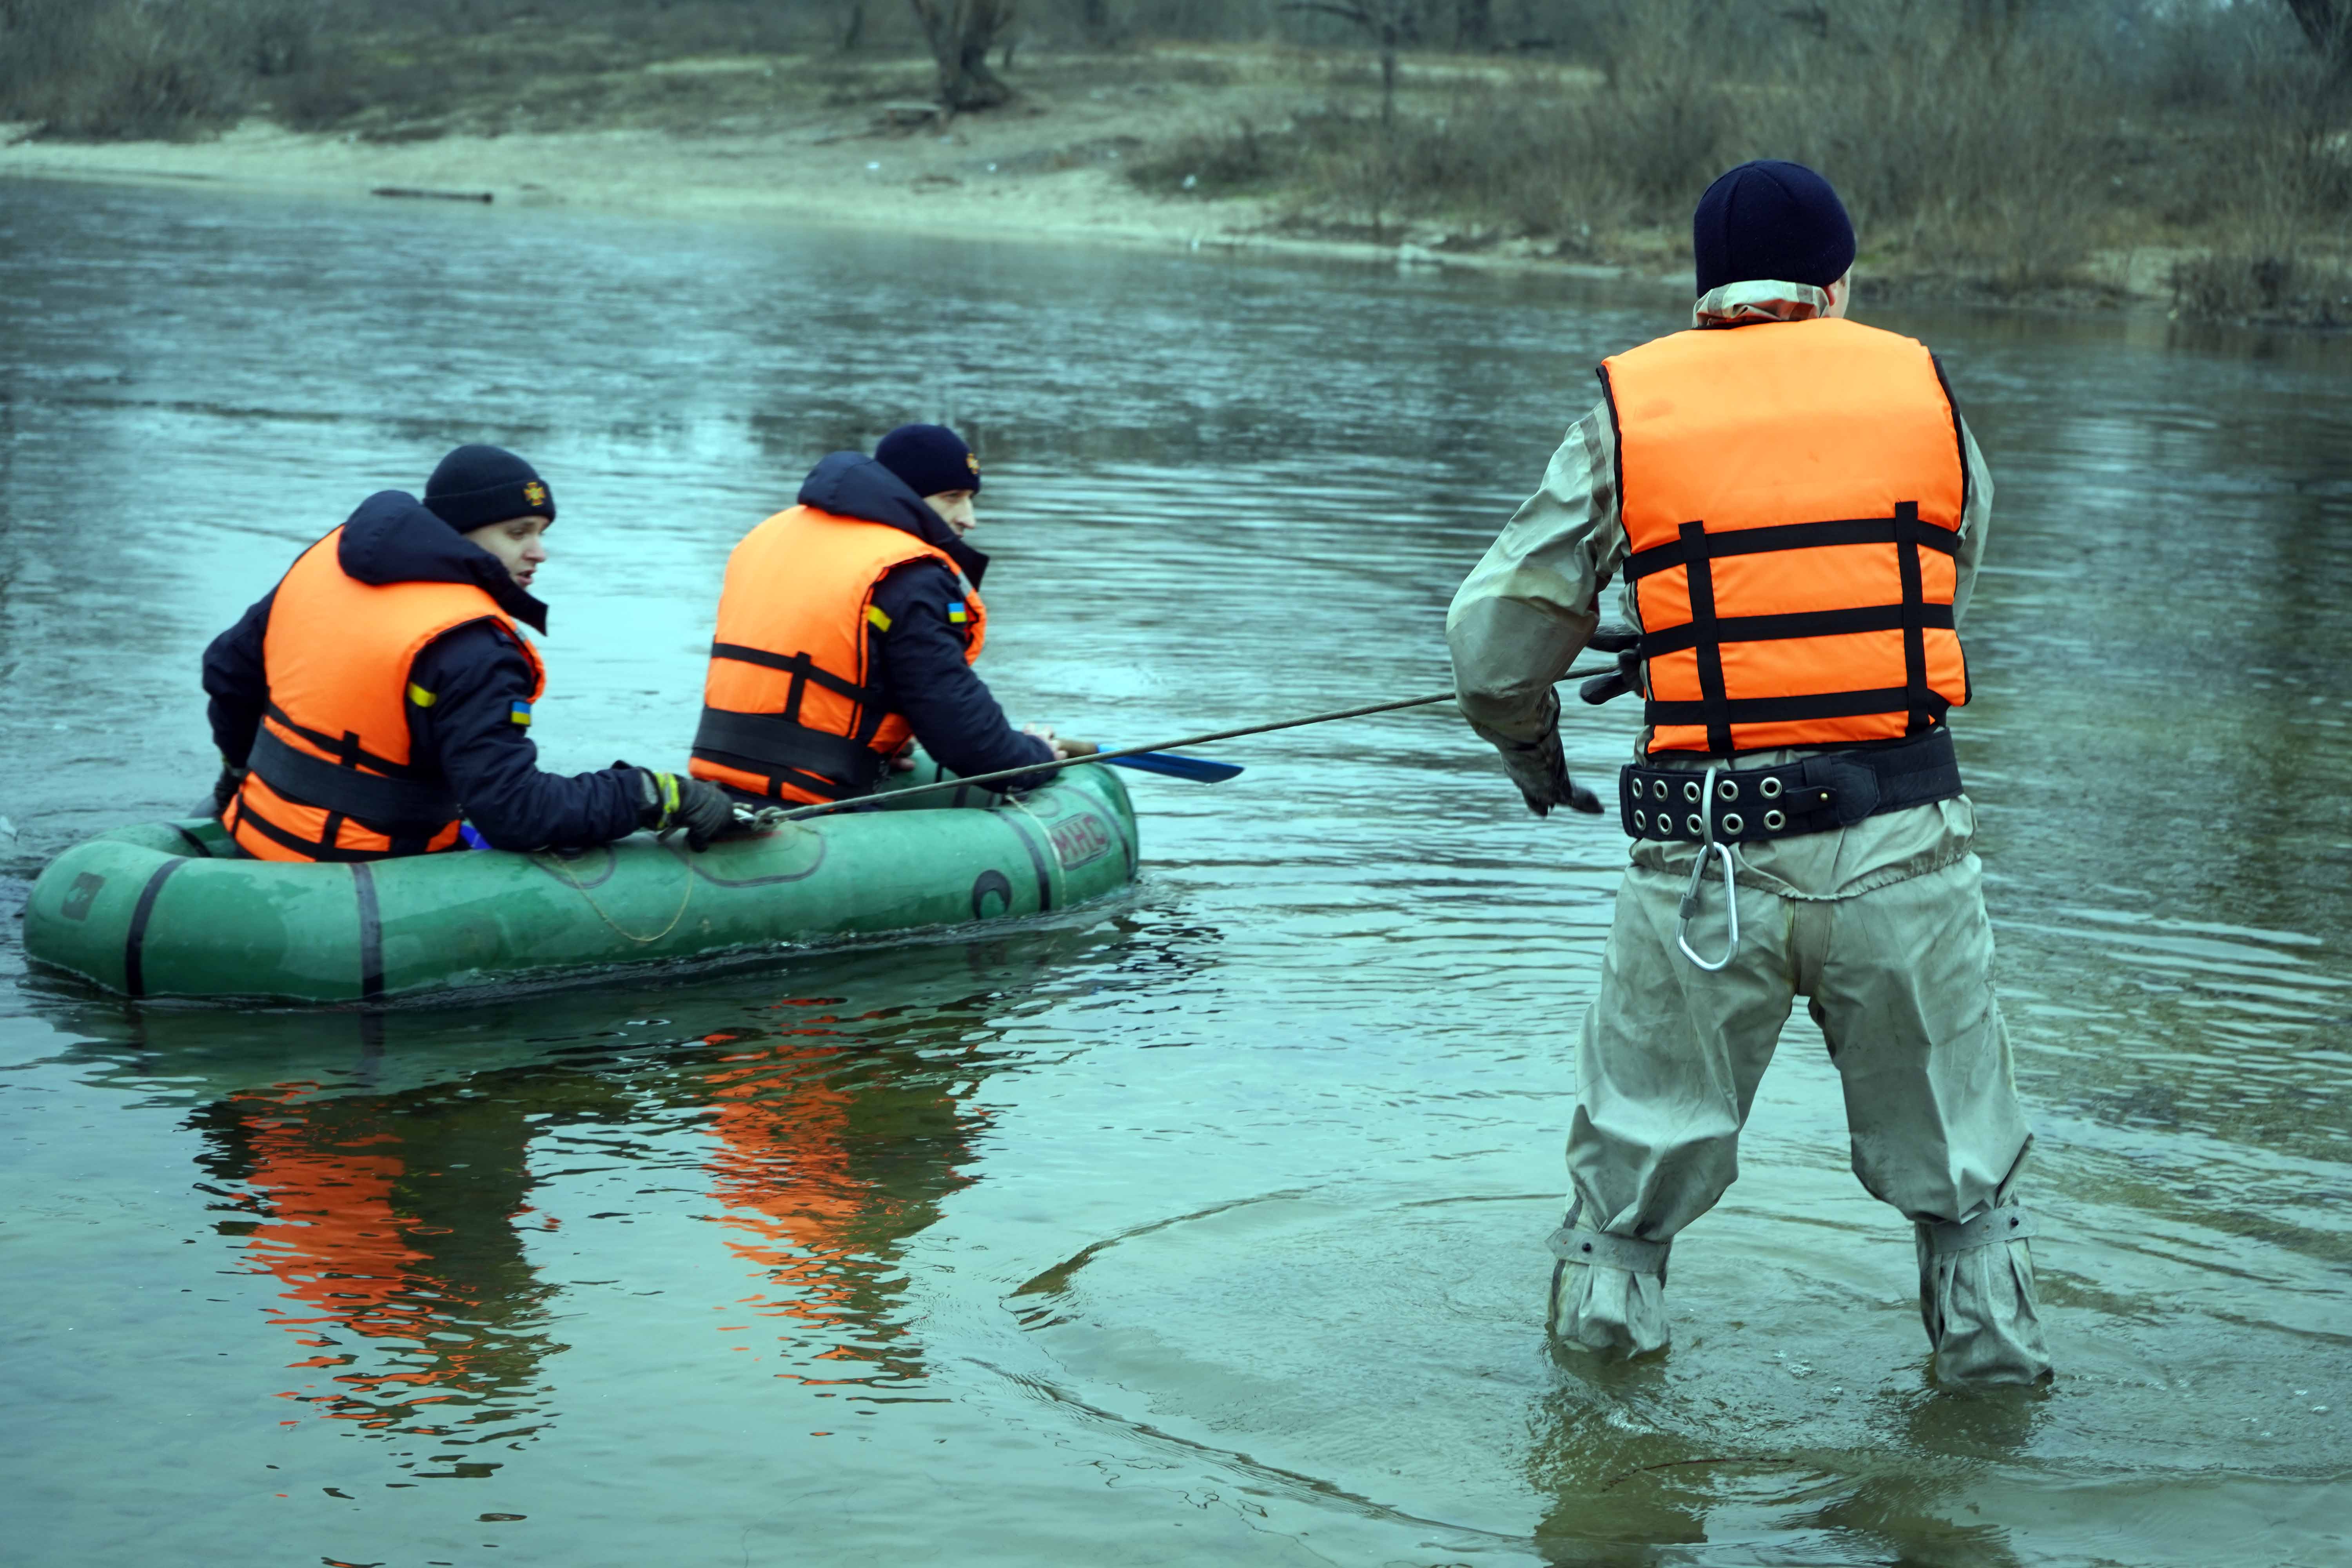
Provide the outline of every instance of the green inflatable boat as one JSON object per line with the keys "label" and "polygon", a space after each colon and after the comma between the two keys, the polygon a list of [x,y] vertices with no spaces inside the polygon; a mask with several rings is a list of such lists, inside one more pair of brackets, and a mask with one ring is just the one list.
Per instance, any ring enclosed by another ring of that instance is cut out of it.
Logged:
{"label": "green inflatable boat", "polygon": [[[1086,765],[1064,769],[1048,786],[1013,801],[993,795],[960,806],[943,791],[878,809],[832,814],[720,841],[699,855],[645,834],[583,853],[456,852],[358,864],[288,864],[241,858],[215,821],[162,822],[121,828],[66,850],[41,873],[25,911],[25,951],[35,963],[128,996],[318,1003],[359,1003],[645,963],[775,949],[837,938],[1036,915],[1107,895],[1133,880],[1139,856],[1134,813],[1124,786],[1108,767]],[[929,767],[893,780],[901,785],[939,776]]]}

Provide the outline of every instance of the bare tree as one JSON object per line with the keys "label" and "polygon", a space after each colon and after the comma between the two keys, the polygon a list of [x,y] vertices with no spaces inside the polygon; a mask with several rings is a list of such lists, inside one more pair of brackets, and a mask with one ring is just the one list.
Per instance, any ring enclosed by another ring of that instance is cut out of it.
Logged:
{"label": "bare tree", "polygon": [[1965,0],[1962,7],[1963,27],[1969,33],[2005,32],[2014,29],[2021,20],[2028,7],[2023,0]]}
{"label": "bare tree", "polygon": [[940,102],[950,112],[992,108],[1011,100],[1012,89],[990,69],[986,56],[1014,19],[1014,0],[909,0],[938,66]]}
{"label": "bare tree", "polygon": [[1378,47],[1381,81],[1381,124],[1384,134],[1393,130],[1395,85],[1400,47],[1418,39],[1420,18],[1417,0],[1287,0],[1282,8],[1333,16],[1354,24],[1370,36]]}
{"label": "bare tree", "polygon": [[2285,0],[2288,7],[2315,50],[2328,61],[2339,79],[2352,79],[2352,0]]}
{"label": "bare tree", "polygon": [[1484,51],[1492,47],[1494,43],[1493,0],[1454,0],[1454,47],[1461,51]]}

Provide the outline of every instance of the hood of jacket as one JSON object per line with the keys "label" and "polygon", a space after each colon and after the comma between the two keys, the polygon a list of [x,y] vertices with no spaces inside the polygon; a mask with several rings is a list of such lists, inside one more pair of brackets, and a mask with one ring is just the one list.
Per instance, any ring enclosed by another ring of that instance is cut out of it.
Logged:
{"label": "hood of jacket", "polygon": [[1777,280],[1748,280],[1725,284],[1699,298],[1693,308],[1695,328],[1723,328],[1759,321],[1794,322],[1823,317],[1830,306],[1829,291],[1817,286]]}
{"label": "hood of jacket", "polygon": [[873,458],[854,451],[841,451],[824,458],[807,476],[797,497],[799,503],[827,513],[886,524],[898,529],[945,552],[976,590],[981,584],[990,557],[968,545],[908,485]]}
{"label": "hood of jacket", "polygon": [[488,592],[504,612],[545,635],[547,606],[515,583],[502,561],[457,531],[407,492],[382,491],[367,498],[344,523],[337,560],[347,576],[377,586],[405,582],[445,582],[471,584]]}

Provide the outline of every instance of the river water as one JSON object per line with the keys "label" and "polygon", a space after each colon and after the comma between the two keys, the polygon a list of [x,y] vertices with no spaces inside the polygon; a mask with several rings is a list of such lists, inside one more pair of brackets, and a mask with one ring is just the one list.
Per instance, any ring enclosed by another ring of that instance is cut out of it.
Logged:
{"label": "river water", "polygon": [[[1591,990],[1623,840],[1602,823],[1527,817],[1490,757],[1442,707],[1221,747],[1249,772],[1219,787],[1137,779],[1147,871],[1132,895],[1039,924],[394,1013],[373,1034],[352,1015],[129,1008],[26,974],[13,918],[0,943],[0,1557],[37,1564],[155,1563],[2345,1563],[2352,1552],[2352,345],[2126,321],[1868,310],[1938,347],[2001,484],[1969,636],[1979,698],[1958,718],[2036,1152],[2041,1269],[2058,1379],[2047,1392],[1953,1395],[1927,1384],[1907,1227],[1849,1176],[1835,1077],[1801,1015],[1763,1089],[1739,1185],[1676,1249],[1670,1356],[1628,1368],[1551,1356],[1540,1328],[1578,1014]],[[551,688],[535,729],[551,765],[684,759],[722,560],[818,456],[915,417],[957,421],[984,452],[992,682],[1016,715],[1129,743],[1444,688],[1444,605],[1592,392],[1598,357],[1680,324],[1672,289],[565,215],[8,183],[0,209],[0,915],[54,852],[97,829],[181,811],[212,773],[194,665],[202,646],[363,493],[420,481],[457,441],[513,445],[553,480]],[[1570,763],[1604,787],[1636,721],[1623,706],[1570,712]]]}

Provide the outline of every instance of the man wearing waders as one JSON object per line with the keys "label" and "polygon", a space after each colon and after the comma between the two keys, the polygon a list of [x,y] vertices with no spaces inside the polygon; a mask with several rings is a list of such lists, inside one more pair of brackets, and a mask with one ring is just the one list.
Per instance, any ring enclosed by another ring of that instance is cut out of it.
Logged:
{"label": "man wearing waders", "polygon": [[[1795,995],[1805,995],[1843,1079],[1854,1173],[1914,1224],[1923,1318],[1942,1380],[2024,1384],[2048,1375],[2029,1243],[2035,1224],[2012,1194],[2030,1142],[1990,973],[1993,947],[1946,714],[1969,695],[1958,633],[1988,529],[1992,483],[1932,355],[1917,342],[1845,321],[1855,239],[1841,202],[1818,174],[1788,163],[1748,163],[1714,182],[1695,215],[1696,325],[1605,361],[1601,405],[1570,430],[1543,479],[1455,595],[1447,623],[1461,707],[1537,812],[1601,805],[1566,774],[1553,685],[1587,645],[1621,653],[1621,672],[1586,684],[1587,701],[1642,691],[1646,725],[1618,791],[1631,848],[1595,1000],[1584,1018],[1568,1153],[1571,1206],[1555,1237],[1550,1330],[1564,1343],[1618,1357],[1664,1350],[1670,1338],[1663,1295],[1673,1239],[1718,1201],[1736,1175],[1736,1142]],[[1620,576],[1635,632],[1600,630],[1597,595]]]}

